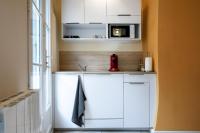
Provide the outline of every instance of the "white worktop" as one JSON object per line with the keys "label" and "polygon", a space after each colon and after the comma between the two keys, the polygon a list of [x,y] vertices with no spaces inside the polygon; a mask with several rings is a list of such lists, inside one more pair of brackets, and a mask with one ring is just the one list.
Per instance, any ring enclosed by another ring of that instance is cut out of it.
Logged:
{"label": "white worktop", "polygon": [[106,71],[58,71],[53,73],[63,73],[74,74],[78,73],[89,74],[132,74],[135,75],[133,74],[137,75],[152,74],[157,74],[154,72],[149,72],[135,71],[118,71],[114,72]]}

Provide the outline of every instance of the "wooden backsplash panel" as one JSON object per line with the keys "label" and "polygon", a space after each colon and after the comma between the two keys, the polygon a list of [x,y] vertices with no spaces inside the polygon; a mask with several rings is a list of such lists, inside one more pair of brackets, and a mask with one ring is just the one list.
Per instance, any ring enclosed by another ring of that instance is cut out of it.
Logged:
{"label": "wooden backsplash panel", "polygon": [[87,67],[87,70],[90,71],[106,71],[109,69],[110,63],[110,55],[112,54],[116,54],[118,55],[119,65],[119,69],[122,71],[131,71],[136,70],[138,69],[140,60],[143,59],[143,52],[76,52],[60,51],[60,71],[75,71],[80,70],[79,68],[79,64],[88,66]]}

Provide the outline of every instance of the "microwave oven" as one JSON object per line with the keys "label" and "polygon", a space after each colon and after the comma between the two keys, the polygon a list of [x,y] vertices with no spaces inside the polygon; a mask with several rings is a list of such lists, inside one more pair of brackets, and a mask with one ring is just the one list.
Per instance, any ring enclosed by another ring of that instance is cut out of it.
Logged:
{"label": "microwave oven", "polygon": [[135,25],[133,24],[109,24],[108,27],[108,37],[111,38],[128,38],[132,39],[136,38],[135,29]]}

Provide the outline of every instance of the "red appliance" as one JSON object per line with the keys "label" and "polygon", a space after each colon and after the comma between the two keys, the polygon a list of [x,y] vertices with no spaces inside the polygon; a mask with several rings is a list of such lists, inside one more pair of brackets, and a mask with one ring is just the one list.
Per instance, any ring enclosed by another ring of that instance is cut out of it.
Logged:
{"label": "red appliance", "polygon": [[118,56],[116,54],[112,54],[110,57],[110,67],[109,71],[113,71],[111,72],[115,71],[119,71],[118,64]]}

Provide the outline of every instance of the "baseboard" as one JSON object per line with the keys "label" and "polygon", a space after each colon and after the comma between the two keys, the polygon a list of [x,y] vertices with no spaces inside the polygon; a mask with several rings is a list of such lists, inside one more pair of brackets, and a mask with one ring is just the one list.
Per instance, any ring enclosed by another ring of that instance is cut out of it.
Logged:
{"label": "baseboard", "polygon": [[200,133],[200,131],[153,131],[153,133]]}

